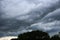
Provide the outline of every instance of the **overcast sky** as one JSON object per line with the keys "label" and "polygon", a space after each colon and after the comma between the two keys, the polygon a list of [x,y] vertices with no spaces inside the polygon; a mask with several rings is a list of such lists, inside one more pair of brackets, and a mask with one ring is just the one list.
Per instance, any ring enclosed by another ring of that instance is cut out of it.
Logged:
{"label": "overcast sky", "polygon": [[51,34],[52,34],[56,33],[60,31],[60,0],[1,0],[0,3],[0,16],[1,14],[0,19],[0,36],[10,36],[17,35],[24,32],[35,30],[40,30],[45,31]]}

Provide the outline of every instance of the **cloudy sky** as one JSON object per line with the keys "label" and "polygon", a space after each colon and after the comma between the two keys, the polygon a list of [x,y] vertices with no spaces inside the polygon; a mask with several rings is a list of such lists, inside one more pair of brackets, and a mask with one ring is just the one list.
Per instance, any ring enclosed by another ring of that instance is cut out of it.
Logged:
{"label": "cloudy sky", "polygon": [[59,32],[60,30],[60,0],[0,0],[0,36],[12,36],[17,35],[21,33],[22,33],[29,31],[36,30],[40,30],[50,33],[48,34],[53,34]]}

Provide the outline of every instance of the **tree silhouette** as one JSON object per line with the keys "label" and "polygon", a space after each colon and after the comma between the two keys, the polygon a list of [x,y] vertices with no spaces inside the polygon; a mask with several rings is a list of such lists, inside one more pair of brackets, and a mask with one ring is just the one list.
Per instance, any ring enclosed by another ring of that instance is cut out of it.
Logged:
{"label": "tree silhouette", "polygon": [[19,34],[17,39],[16,38],[14,39],[10,39],[12,40],[60,40],[60,31],[59,34],[55,35],[50,38],[50,35],[49,37],[48,33],[41,31],[36,30],[38,31],[26,32],[28,33]]}
{"label": "tree silhouette", "polygon": [[10,40],[19,40],[16,38],[12,39]]}
{"label": "tree silhouette", "polygon": [[28,32],[23,34],[18,35],[18,40],[49,40],[50,38],[48,34],[48,33],[40,31],[37,30],[37,31]]}
{"label": "tree silhouette", "polygon": [[23,34],[19,34],[17,39],[10,39],[13,40],[50,40],[50,38],[48,34],[48,33],[40,31],[37,30],[37,31],[28,32]]}
{"label": "tree silhouette", "polygon": [[60,39],[59,35],[55,35],[51,37],[51,40],[60,40]]}

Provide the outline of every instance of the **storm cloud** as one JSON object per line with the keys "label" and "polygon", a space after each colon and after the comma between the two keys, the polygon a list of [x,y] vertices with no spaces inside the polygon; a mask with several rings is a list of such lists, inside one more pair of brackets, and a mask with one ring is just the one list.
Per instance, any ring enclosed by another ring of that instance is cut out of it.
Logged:
{"label": "storm cloud", "polygon": [[52,33],[53,34],[60,31],[60,0],[3,0],[1,1],[0,2],[1,3],[0,6],[1,4],[0,9],[0,16],[1,14],[0,19],[0,34],[1,36],[5,36],[9,35],[10,36],[17,35],[21,33],[30,31],[35,30],[40,30],[48,32],[50,35]]}

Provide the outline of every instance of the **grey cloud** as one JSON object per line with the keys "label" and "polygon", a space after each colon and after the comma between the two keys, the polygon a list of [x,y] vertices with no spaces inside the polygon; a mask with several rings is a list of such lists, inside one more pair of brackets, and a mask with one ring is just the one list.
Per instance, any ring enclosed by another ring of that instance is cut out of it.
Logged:
{"label": "grey cloud", "polygon": [[2,5],[2,9],[4,13],[4,15],[2,15],[6,18],[11,18],[16,16],[25,14],[35,6],[34,4],[29,4],[27,1],[23,0],[15,0],[17,1],[13,0],[7,0],[9,1],[6,0],[2,0],[1,5]]}
{"label": "grey cloud", "polygon": [[60,21],[55,21],[46,23],[41,22],[37,23],[31,25],[29,29],[36,30],[41,30],[49,33],[50,35],[51,36],[58,33],[60,30]]}
{"label": "grey cloud", "polygon": [[[4,36],[5,35],[6,36],[6,35],[13,35],[13,34],[15,35],[18,35],[19,33],[22,33],[28,31],[28,30],[43,30],[44,31],[50,32],[50,31],[52,32],[51,30],[53,30],[53,31],[58,31],[59,29],[58,29],[60,25],[60,23],[58,23],[60,21],[59,8],[60,8],[60,0],[53,0],[53,1],[52,0],[45,0],[45,1],[44,0],[38,0],[38,1],[37,0],[34,1],[34,0],[18,0],[18,1],[17,0],[15,1],[13,0],[13,1],[8,0],[8,2],[6,3],[7,5],[4,4],[3,6],[5,6],[5,8],[3,8],[4,10],[2,10],[5,14],[2,15],[2,17],[1,17],[2,19],[0,20],[0,35],[2,33],[2,36]],[[3,3],[5,1],[6,2],[7,0],[3,0]],[[11,3],[10,2],[12,2],[13,5],[11,6]],[[19,4],[17,6],[13,4]],[[12,6],[13,6],[13,11],[12,11]],[[19,10],[23,9],[22,11]],[[7,13],[7,16],[5,15]],[[44,22],[47,22],[47,23],[44,23]],[[22,8],[19,7],[21,6]],[[20,1],[22,1],[21,3]],[[11,8],[9,6],[11,6]],[[25,10],[25,12],[23,10]],[[8,16],[10,16],[9,18]],[[55,21],[56,19],[57,21]],[[53,20],[53,21],[50,21]],[[25,31],[22,31],[25,30]],[[40,1],[38,2],[38,1]],[[13,3],[13,2],[15,2]],[[38,3],[36,4],[36,3]],[[24,4],[26,4],[24,5]],[[16,1],[17,1],[17,2]],[[18,2],[19,2],[19,3]],[[10,10],[11,9],[11,10]],[[17,10],[16,9],[17,9]],[[23,12],[23,13],[22,12]],[[13,13],[13,14],[12,14]],[[17,15],[16,14],[17,14]],[[7,17],[8,17],[8,18]],[[51,19],[50,19],[51,18]],[[58,21],[59,20],[59,21]],[[57,22],[57,23],[56,22]],[[56,28],[55,28],[56,27]],[[57,28],[57,29],[56,29]],[[3,32],[4,32],[4,33]],[[7,34],[6,34],[7,33]],[[15,34],[14,34],[15,33]]]}
{"label": "grey cloud", "polygon": [[28,27],[30,23],[29,23],[22,21],[14,19],[3,19],[2,21],[1,19],[0,26],[0,31],[14,31],[15,30],[16,31],[19,27],[21,29],[26,27],[27,25]]}
{"label": "grey cloud", "polygon": [[40,3],[40,0],[27,0],[28,3],[31,3],[36,5]]}
{"label": "grey cloud", "polygon": [[56,10],[52,12],[47,14],[42,20],[43,22],[43,20],[47,22],[50,22],[56,20],[60,20],[60,9],[56,9]]}
{"label": "grey cloud", "polygon": [[[40,6],[39,7],[34,9],[27,14],[24,17],[28,16],[28,18],[27,19],[25,19],[26,21],[28,20],[29,21],[31,19],[32,22],[35,22],[42,19],[44,17],[49,13],[52,12],[55,10],[60,7],[60,5],[56,5],[59,4],[59,2],[55,4],[55,3],[51,4],[49,3],[49,6],[46,6],[47,4],[43,6],[40,7]],[[22,16],[20,16],[20,18],[22,18]],[[43,4],[42,5],[43,5]],[[54,4],[54,5],[53,4]],[[33,16],[34,15],[34,16]],[[19,18],[19,17],[18,18]],[[24,20],[24,19],[23,19]]]}

